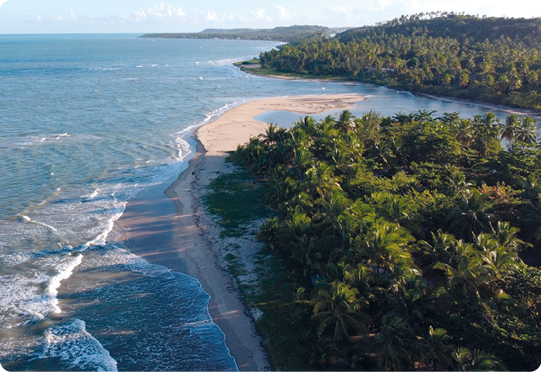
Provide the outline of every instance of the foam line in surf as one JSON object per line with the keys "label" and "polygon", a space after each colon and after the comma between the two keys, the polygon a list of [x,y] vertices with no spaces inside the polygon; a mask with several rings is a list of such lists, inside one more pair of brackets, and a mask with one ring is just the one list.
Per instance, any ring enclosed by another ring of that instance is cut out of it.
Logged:
{"label": "foam line in surf", "polygon": [[182,130],[173,134],[175,136],[176,136],[175,140],[177,151],[178,151],[176,159],[180,161],[184,160],[193,151],[188,143],[184,138],[189,134],[193,132],[194,129],[204,125],[220,116],[226,111],[232,107],[237,106],[238,102],[236,101],[234,102],[225,104],[225,105],[206,114],[204,119],[197,123],[193,125],[189,126]]}
{"label": "foam line in surf", "polygon": [[105,371],[118,371],[117,362],[96,338],[91,335],[86,329],[86,323],[80,319],[73,319],[75,320],[48,329],[45,336],[44,349],[41,358],[59,358],[65,363],[69,364],[70,369]]}
{"label": "foam line in surf", "polygon": [[81,264],[83,258],[82,254],[78,254],[68,258],[57,267],[59,273],[50,280],[44,297],[46,298],[49,297],[54,313],[61,313],[61,309],[58,305],[59,302],[57,296],[58,292],[61,282],[71,276],[75,268]]}
{"label": "foam line in surf", "polygon": [[58,231],[57,229],[50,225],[37,221],[32,220],[31,218],[25,215],[20,215],[21,219],[23,222],[30,223],[38,225],[45,227],[55,233],[59,232]]}

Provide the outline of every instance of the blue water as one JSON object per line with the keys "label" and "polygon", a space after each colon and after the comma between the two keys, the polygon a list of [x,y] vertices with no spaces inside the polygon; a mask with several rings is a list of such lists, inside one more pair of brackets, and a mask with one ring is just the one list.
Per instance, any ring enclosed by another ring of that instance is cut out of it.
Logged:
{"label": "blue water", "polygon": [[[228,108],[253,99],[277,96],[334,93],[359,93],[371,97],[352,110],[357,116],[372,109],[386,115],[423,109],[462,113],[469,116],[486,111],[478,106],[446,103],[369,85],[279,80],[249,76],[233,66],[232,62],[253,57],[277,45],[273,42],[206,40],[161,40],[141,39],[134,35],[46,35],[0,36],[0,255],[0,363],[5,369],[85,370],[236,370],[236,363],[225,346],[223,333],[212,321],[208,312],[208,296],[195,278],[151,264],[131,253],[119,243],[107,244],[107,236],[129,199],[145,188],[165,181],[178,174],[194,151],[189,130],[214,118]],[[259,116],[266,121],[281,121],[285,125],[300,118],[297,114],[274,112]]]}

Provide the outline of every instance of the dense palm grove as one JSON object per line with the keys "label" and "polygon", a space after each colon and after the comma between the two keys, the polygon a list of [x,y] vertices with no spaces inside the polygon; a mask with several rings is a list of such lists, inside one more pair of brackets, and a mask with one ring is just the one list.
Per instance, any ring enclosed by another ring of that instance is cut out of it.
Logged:
{"label": "dense palm grove", "polygon": [[541,75],[540,43],[541,37],[541,19],[480,18],[475,16],[441,13],[429,13],[401,17],[380,25],[345,31],[332,38],[311,38],[264,53],[260,57],[263,67],[269,67],[284,72],[306,73],[320,75],[332,75],[414,91],[453,96],[534,109],[541,109],[541,96],[538,91]]}
{"label": "dense palm grove", "polygon": [[313,368],[377,370],[536,370],[541,363],[541,270],[523,263],[519,252],[529,264],[534,264],[541,245],[541,153],[536,142],[535,124],[531,118],[511,115],[502,125],[491,112],[468,120],[451,113],[435,118],[433,113],[421,111],[416,114],[382,117],[373,111],[357,119],[346,110],[337,118],[328,117],[318,123],[307,117],[289,130],[270,125],[265,135],[252,139],[232,154],[232,159],[248,167],[256,180],[268,186],[267,200],[277,215],[262,225],[259,236],[270,250],[295,265],[297,275],[306,286],[298,289],[299,302],[310,308],[309,312],[297,312],[314,336],[313,340],[297,347],[311,347]]}

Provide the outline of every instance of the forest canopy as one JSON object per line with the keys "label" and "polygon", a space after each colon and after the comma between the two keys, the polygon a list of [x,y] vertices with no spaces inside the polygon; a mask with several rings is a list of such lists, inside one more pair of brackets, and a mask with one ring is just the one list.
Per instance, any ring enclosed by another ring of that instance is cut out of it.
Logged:
{"label": "forest canopy", "polygon": [[400,17],[382,24],[343,31],[332,38],[323,36],[304,39],[264,53],[260,55],[262,66],[282,72],[290,72],[303,74],[340,76],[349,79],[414,91],[470,99],[531,109],[541,109],[541,97],[538,92],[541,75],[540,45],[541,35],[541,18],[523,19],[486,17],[440,12],[432,12]]}
{"label": "forest canopy", "polygon": [[[318,122],[307,116],[288,130],[271,124],[264,135],[255,137],[232,153],[231,159],[249,169],[255,180],[267,186],[266,201],[277,214],[262,225],[258,235],[266,247],[288,263],[288,280],[296,285],[295,300],[282,306],[290,309],[282,321],[285,327],[295,326],[303,341],[289,349],[306,349],[313,369],[344,370],[536,370],[541,363],[541,271],[537,268],[541,243],[541,151],[538,146],[535,122],[530,118],[511,115],[502,124],[492,112],[465,119],[453,112],[435,118],[434,111],[385,117],[371,111],[358,119],[345,110],[339,117],[329,117]],[[274,348],[271,336],[266,347]]]}

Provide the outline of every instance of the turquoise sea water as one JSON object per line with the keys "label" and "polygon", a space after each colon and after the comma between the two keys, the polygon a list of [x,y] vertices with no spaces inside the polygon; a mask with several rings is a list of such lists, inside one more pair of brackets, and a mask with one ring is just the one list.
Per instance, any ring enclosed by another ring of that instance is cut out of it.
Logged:
{"label": "turquoise sea water", "polygon": [[[141,39],[134,35],[0,35],[0,363],[5,369],[84,370],[236,370],[236,363],[225,346],[223,334],[208,315],[208,296],[195,278],[147,262],[119,244],[107,244],[106,237],[128,200],[144,188],[170,179],[181,171],[194,151],[189,130],[213,119],[226,109],[253,99],[277,96],[335,93],[359,93],[370,97],[351,111],[358,115],[373,109],[385,115],[422,109],[462,113],[465,117],[484,112],[480,107],[447,103],[369,85],[265,79],[244,74],[231,64],[235,61],[250,58],[277,45],[273,42],[206,40],[163,40]],[[298,114],[274,112],[259,116],[260,120],[278,122],[285,125],[299,118]]]}

